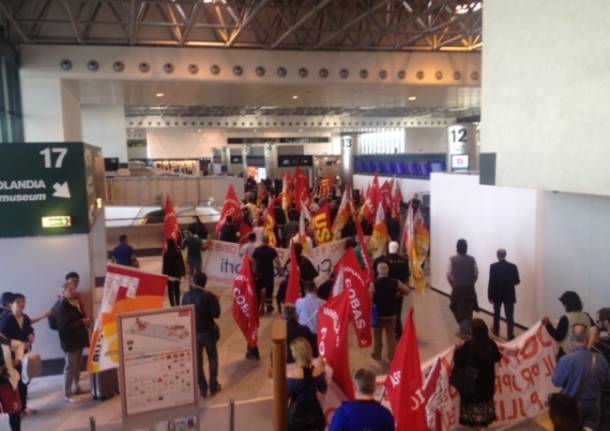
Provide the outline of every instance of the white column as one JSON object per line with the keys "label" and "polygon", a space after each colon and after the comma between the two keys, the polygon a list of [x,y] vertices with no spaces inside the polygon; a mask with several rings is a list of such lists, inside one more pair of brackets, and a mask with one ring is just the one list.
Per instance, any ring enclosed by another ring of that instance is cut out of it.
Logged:
{"label": "white column", "polygon": [[24,137],[26,142],[56,142],[69,141],[78,142],[82,141],[82,134],[80,108],[80,92],[78,81],[56,78],[34,77],[27,77],[21,76],[21,89],[24,130]]}
{"label": "white column", "polygon": [[120,161],[124,163],[128,161],[125,109],[123,104],[106,104],[102,105],[86,104],[81,106],[82,122],[82,133],[84,142],[101,148],[104,157],[118,157]]}

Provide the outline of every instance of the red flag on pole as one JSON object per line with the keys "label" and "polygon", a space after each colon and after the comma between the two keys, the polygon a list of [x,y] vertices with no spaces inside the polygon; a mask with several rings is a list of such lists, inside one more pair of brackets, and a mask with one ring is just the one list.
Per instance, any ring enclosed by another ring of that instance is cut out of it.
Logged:
{"label": "red flag on pole", "polygon": [[315,215],[313,215],[312,220],[313,227],[315,234],[316,244],[319,245],[331,241],[333,237],[331,230],[331,213],[329,204],[325,203]]}
{"label": "red flag on pole", "polygon": [[288,283],[285,300],[285,304],[295,304],[297,299],[301,297],[300,279],[301,279],[300,269],[297,258],[296,253],[295,246],[296,242],[291,243],[290,252],[291,256],[290,265],[290,271],[288,279]]}
{"label": "red flag on pole", "polygon": [[380,201],[381,195],[378,177],[376,175],[373,179],[372,183],[368,189],[365,201],[361,208],[359,213],[360,219],[365,218],[369,220],[369,222],[373,223],[375,216],[375,212]]}
{"label": "red flag on pole", "polygon": [[301,211],[302,204],[309,206],[311,202],[311,197],[309,191],[309,179],[307,174],[297,167],[295,171],[294,181],[295,199],[297,210]]}
{"label": "red flag on pole", "polygon": [[327,364],[333,371],[332,378],[335,383],[342,391],[346,397],[350,400],[354,398],[354,392],[353,385],[350,373],[348,347],[349,343],[348,336],[349,306],[349,299],[348,292],[344,291],[343,293],[331,299],[324,305],[320,309],[318,313],[318,333],[317,338],[320,357],[324,358]]}
{"label": "red flag on pole", "polygon": [[367,276],[367,285],[373,281],[374,275],[373,268],[373,264],[370,256],[368,252],[368,248],[360,222],[354,217],[354,222],[356,227],[357,235],[357,241],[360,246],[361,251],[362,255],[365,265],[365,272]]}
{"label": "red flag on pole", "polygon": [[393,185],[391,195],[391,205],[390,207],[391,217],[398,220],[400,215],[400,205],[402,201],[402,197],[401,193],[398,179],[395,178],[393,181]]}
{"label": "red flag on pole", "polygon": [[[368,289],[367,277],[362,271],[355,253],[353,249],[349,249],[343,256],[337,264],[337,275],[341,275],[343,285],[348,292],[350,309],[350,314],[358,340],[359,347],[369,347],[372,343],[372,304],[370,295]],[[340,293],[333,289],[333,295]]]}
{"label": "red flag on pole", "polygon": [[413,311],[411,311],[409,317],[406,330],[399,343],[385,382],[385,386],[395,419],[397,431],[427,431],[426,412],[426,399],[423,390],[423,382],[418,348],[416,331],[413,319]]}
{"label": "red flag on pole", "polygon": [[175,208],[171,199],[169,195],[168,195],[165,202],[164,209],[164,234],[163,251],[166,252],[167,245],[165,240],[169,239],[173,239],[179,248],[181,244],[181,236]]}
{"label": "red flag on pole", "polygon": [[259,321],[257,297],[252,274],[250,258],[246,255],[243,260],[240,274],[235,279],[233,286],[233,308],[232,313],[235,321],[245,337],[249,348],[257,347],[257,333],[259,325]]}
{"label": "red flag on pole", "polygon": [[216,226],[215,231],[216,236],[220,232],[228,216],[232,216],[234,220],[240,217],[240,202],[232,185],[229,186],[229,187],[221,214],[220,219]]}

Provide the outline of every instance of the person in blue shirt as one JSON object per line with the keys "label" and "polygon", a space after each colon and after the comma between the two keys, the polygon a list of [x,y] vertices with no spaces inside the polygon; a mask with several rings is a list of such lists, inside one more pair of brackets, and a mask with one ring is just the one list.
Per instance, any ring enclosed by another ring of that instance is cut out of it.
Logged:
{"label": "person in blue shirt", "polygon": [[552,379],[554,385],[562,388],[562,393],[577,400],[578,407],[584,426],[597,430],[600,419],[600,406],[603,389],[610,379],[610,373],[607,361],[602,355],[587,348],[589,333],[588,328],[584,325],[576,324],[572,326],[570,335],[574,348],[573,352],[561,357],[557,363]]}
{"label": "person in blue shirt", "polygon": [[123,234],[119,236],[119,243],[114,249],[112,253],[112,262],[120,265],[129,266],[137,266],[137,260],[135,256],[133,248],[128,244],[128,240],[127,235]]}
{"label": "person in blue shirt", "polygon": [[298,317],[299,324],[309,327],[309,328],[313,334],[317,334],[318,322],[317,314],[319,309],[327,302],[317,296],[316,292],[317,288],[314,282],[312,281],[304,283],[305,296],[297,299],[295,304]]}
{"label": "person in blue shirt", "polygon": [[374,399],[374,395],[376,384],[376,372],[370,368],[359,368],[354,375],[355,400],[343,402],[334,414],[332,420],[329,431],[393,431],[395,428],[394,419],[390,411]]}

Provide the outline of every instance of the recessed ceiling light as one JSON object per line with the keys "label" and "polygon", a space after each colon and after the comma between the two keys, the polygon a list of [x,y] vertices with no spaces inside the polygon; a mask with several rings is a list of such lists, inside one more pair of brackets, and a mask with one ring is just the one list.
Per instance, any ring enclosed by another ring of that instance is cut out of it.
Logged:
{"label": "recessed ceiling light", "polygon": [[159,98],[166,96],[165,95],[165,93],[161,92],[159,92],[154,95]]}
{"label": "recessed ceiling light", "polygon": [[414,101],[418,98],[415,96],[409,96],[408,99],[408,101]]}
{"label": "recessed ceiling light", "polygon": [[200,133],[203,131],[200,129],[198,129],[197,132]]}
{"label": "recessed ceiling light", "polygon": [[294,100],[296,100],[300,97],[297,95],[293,95],[292,98]]}
{"label": "recessed ceiling light", "polygon": [[299,132],[303,132],[303,129],[298,129]]}

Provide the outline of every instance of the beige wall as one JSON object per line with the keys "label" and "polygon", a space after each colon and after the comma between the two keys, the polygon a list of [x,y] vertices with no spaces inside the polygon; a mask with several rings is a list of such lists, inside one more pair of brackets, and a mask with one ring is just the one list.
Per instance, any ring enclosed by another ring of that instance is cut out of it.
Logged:
{"label": "beige wall", "polygon": [[497,152],[496,183],[500,185],[594,194],[610,195],[610,149],[607,124],[610,117],[610,77],[608,55],[610,48],[610,3],[606,0],[592,0],[585,3],[568,0],[486,0],[483,15],[483,31],[485,36],[483,62],[481,152]]}

